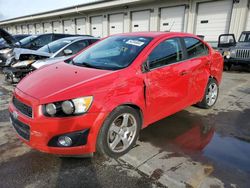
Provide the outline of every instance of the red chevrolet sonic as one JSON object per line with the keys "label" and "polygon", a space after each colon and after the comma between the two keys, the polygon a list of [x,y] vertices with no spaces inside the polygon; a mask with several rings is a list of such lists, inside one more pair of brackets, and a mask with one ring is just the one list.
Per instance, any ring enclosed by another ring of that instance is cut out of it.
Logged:
{"label": "red chevrolet sonic", "polygon": [[147,32],[140,33],[128,33],[110,36],[83,51],[72,59],[47,66],[30,74],[19,83],[14,92],[12,101],[9,107],[11,122],[20,138],[30,146],[44,152],[62,155],[83,155],[97,151],[111,157],[118,157],[129,151],[135,143],[138,137],[140,129],[144,128],[152,123],[194,104],[203,108],[210,108],[215,104],[218,96],[219,86],[222,78],[223,60],[222,56],[203,41],[194,35],[185,33]]}

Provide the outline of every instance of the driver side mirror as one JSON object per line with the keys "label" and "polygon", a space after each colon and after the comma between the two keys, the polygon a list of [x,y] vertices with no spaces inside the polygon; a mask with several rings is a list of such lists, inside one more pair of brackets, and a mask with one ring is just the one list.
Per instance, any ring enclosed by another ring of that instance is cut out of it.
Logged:
{"label": "driver side mirror", "polygon": [[144,63],[143,63],[141,68],[143,73],[149,72],[150,70],[150,63],[148,58]]}
{"label": "driver side mirror", "polygon": [[68,56],[73,54],[73,51],[69,49],[65,49],[63,52],[65,56]]}

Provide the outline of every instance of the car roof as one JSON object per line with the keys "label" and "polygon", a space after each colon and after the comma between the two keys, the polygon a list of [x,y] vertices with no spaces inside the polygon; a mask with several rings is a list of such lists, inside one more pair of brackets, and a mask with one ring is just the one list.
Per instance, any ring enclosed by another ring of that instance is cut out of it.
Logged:
{"label": "car roof", "polygon": [[88,36],[73,36],[69,37],[66,37],[61,39],[75,40],[80,39],[78,40],[83,39],[97,39],[99,38]]}
{"label": "car roof", "polygon": [[136,36],[147,37],[156,38],[164,36],[171,36],[169,37],[177,35],[184,36],[190,36],[197,37],[197,36],[192,34],[180,32],[132,32],[131,33],[115,34],[119,36],[119,35],[122,36]]}

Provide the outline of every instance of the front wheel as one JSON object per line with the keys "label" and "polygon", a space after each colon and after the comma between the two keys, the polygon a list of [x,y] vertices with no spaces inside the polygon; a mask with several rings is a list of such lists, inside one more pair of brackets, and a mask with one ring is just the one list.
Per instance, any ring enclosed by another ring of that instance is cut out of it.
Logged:
{"label": "front wheel", "polygon": [[126,106],[122,106],[117,108],[108,116],[108,117],[105,121],[99,133],[97,141],[97,151],[103,154],[113,158],[116,158],[121,156],[128,152],[133,146],[135,143],[139,135],[139,132],[141,128],[141,121],[138,111],[130,107]]}
{"label": "front wheel", "polygon": [[205,94],[201,102],[196,105],[202,108],[208,109],[215,105],[216,101],[217,101],[219,92],[219,88],[218,84],[216,80],[212,78],[210,78],[206,88]]}

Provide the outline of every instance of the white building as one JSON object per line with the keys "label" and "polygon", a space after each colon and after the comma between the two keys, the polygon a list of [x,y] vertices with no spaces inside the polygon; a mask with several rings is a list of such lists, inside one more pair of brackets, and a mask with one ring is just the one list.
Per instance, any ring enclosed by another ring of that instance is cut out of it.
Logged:
{"label": "white building", "polygon": [[13,34],[29,33],[32,34],[49,33],[53,32],[57,33],[88,34],[99,37],[104,37],[111,34],[140,31],[180,31],[203,35],[205,36],[205,40],[211,42],[217,42],[219,34],[226,33],[233,33],[238,37],[243,30],[250,30],[250,17],[249,0],[108,0],[104,1],[96,1],[92,3],[41,13],[21,17],[2,21],[0,23],[0,27],[4,28]]}

